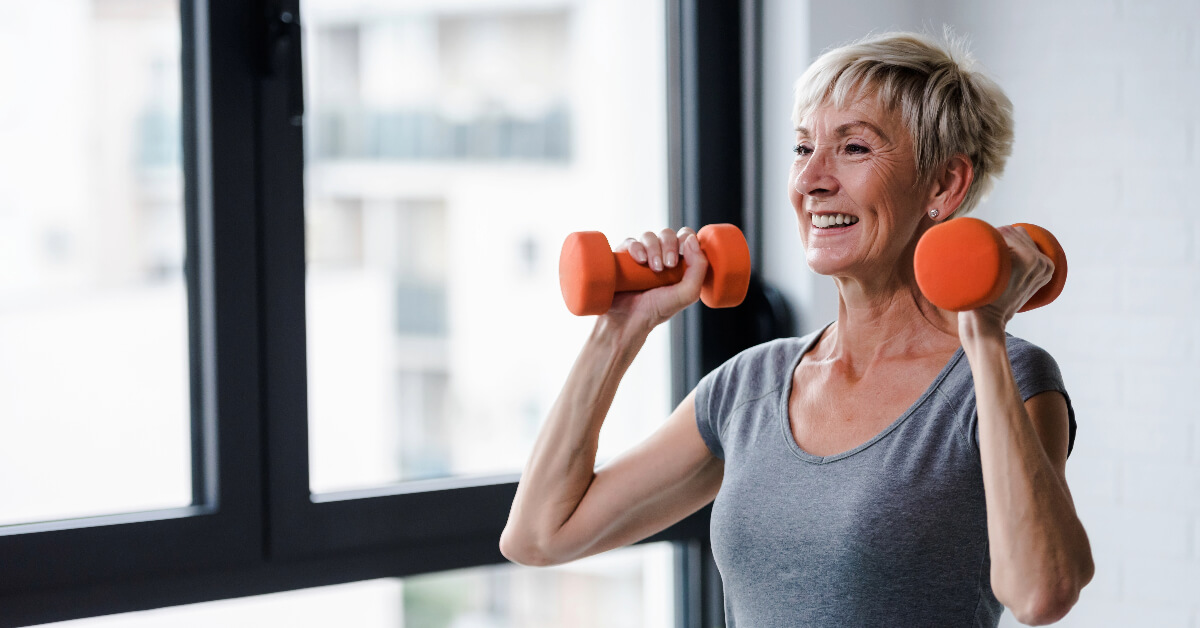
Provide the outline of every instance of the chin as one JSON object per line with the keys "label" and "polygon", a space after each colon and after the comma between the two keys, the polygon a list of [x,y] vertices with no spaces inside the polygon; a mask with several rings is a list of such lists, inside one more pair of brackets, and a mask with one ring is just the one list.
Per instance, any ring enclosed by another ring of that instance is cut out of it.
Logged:
{"label": "chin", "polygon": [[811,271],[817,274],[825,276],[832,276],[844,273],[848,266],[844,260],[839,258],[834,258],[820,251],[810,251],[806,258],[807,264]]}

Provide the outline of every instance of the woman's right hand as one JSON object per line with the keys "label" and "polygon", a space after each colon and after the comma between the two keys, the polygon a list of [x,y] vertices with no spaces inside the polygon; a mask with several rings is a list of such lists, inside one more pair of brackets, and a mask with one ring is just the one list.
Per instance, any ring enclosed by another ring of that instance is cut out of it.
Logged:
{"label": "woman's right hand", "polygon": [[712,454],[699,433],[695,412],[694,392],[687,396],[659,429],[646,440],[597,470],[595,461],[600,431],[620,382],[652,328],[697,300],[709,265],[694,232],[685,228],[676,233],[668,230],[622,241],[616,251],[628,251],[635,261],[659,270],[686,262],[687,268],[680,283],[640,292],[617,293],[608,312],[600,316],[541,428],[523,472],[499,546],[504,556],[516,562],[529,565],[559,564],[640,541],[669,527],[713,500],[723,478],[723,461]]}
{"label": "woman's right hand", "polygon": [[708,269],[708,261],[701,249],[698,238],[692,229],[685,227],[676,232],[664,228],[660,233],[646,232],[639,239],[627,238],[617,246],[616,252],[627,251],[633,259],[657,272],[686,261],[687,267],[682,280],[677,283],[640,292],[619,292],[615,294],[611,308],[604,316],[619,322],[645,325],[647,331],[668,320],[677,313],[698,300],[703,282]]}

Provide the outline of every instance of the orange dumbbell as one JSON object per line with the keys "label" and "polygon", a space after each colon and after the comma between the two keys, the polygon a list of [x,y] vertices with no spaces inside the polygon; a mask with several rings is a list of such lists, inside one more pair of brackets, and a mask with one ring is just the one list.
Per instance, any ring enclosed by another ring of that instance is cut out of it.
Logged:
{"label": "orange dumbbell", "polygon": [[[999,297],[1008,285],[1011,272],[1010,251],[1001,234],[989,224],[976,218],[965,217],[947,221],[931,228],[922,237],[915,248],[914,269],[918,286],[929,301],[940,308],[953,311],[966,311],[987,305]],[[1024,228],[1042,253],[1052,260],[1054,266],[1053,277],[1018,311],[1023,312],[1051,303],[1063,291],[1067,273],[1067,262],[1064,250],[1053,235],[1045,229],[1026,223],[1017,223],[1012,226]]]}
{"label": "orange dumbbell", "polygon": [[[577,316],[602,314],[610,308],[615,293],[646,290],[680,282],[685,272],[687,264],[681,259],[677,266],[657,272],[638,262],[626,251],[613,252],[605,236],[599,231],[571,233],[564,243],[560,257],[560,286],[568,309]],[[709,266],[701,291],[701,301],[711,308],[734,307],[742,302],[748,290],[751,265],[748,245],[741,231],[732,224],[714,224],[702,228],[697,234],[701,248],[707,258]]]}

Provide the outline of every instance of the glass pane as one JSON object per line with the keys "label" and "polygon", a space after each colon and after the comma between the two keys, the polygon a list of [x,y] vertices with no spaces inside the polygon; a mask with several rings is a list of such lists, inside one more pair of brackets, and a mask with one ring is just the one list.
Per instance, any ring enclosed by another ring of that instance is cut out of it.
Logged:
{"label": "glass pane", "polygon": [[[335,0],[304,0],[307,91],[306,152],[307,283],[311,488],[318,493],[428,478],[517,472],[593,321],[568,314],[557,283],[558,253],[568,232],[599,229],[616,240],[667,226],[664,4],[642,0],[458,2],[449,5],[411,0],[352,3]],[[667,332],[656,331],[626,378],[601,437],[602,460],[648,435],[670,411]]]}
{"label": "glass pane", "polygon": [[0,253],[0,525],[190,505],[191,500],[187,301],[182,265],[184,249],[180,123],[180,25],[177,1],[61,0],[49,3],[0,0]]}
{"label": "glass pane", "polygon": [[379,580],[53,624],[65,628],[185,628],[286,626],[290,628],[327,628],[334,625],[367,628],[668,628],[674,627],[674,592],[673,549],[670,544],[660,543],[622,549],[554,568],[525,568],[512,565],[492,566],[410,578]]}

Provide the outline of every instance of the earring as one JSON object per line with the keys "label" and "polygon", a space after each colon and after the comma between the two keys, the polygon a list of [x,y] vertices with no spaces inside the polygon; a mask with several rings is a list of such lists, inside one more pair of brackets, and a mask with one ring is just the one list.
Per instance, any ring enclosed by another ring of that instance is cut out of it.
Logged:
{"label": "earring", "polygon": [[939,210],[937,209],[931,209],[929,213],[930,217],[935,219],[939,214]]}

